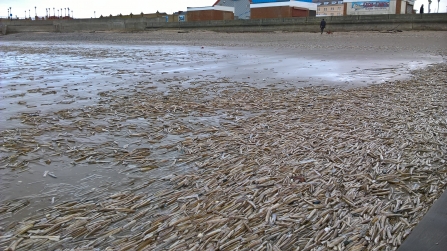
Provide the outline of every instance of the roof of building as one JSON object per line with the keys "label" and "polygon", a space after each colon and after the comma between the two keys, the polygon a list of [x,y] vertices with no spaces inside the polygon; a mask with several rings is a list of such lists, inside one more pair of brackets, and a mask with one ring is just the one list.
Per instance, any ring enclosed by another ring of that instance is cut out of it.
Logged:
{"label": "roof of building", "polygon": [[343,0],[312,0],[313,3],[317,3],[319,5],[328,5],[339,4],[343,4]]}
{"label": "roof of building", "polygon": [[220,6],[217,5],[217,6],[198,7],[187,7],[187,11],[197,11],[212,10],[225,11],[234,12],[234,7]]}
{"label": "roof of building", "polygon": [[[212,6],[218,5],[217,4],[221,1],[227,1],[225,0],[217,0]],[[249,0],[250,4],[252,3],[252,0]],[[234,1],[236,0],[231,0],[233,1]],[[230,1],[230,0],[229,0],[229,1]]]}
{"label": "roof of building", "polygon": [[303,8],[305,9],[317,11],[317,5],[316,3],[312,3],[311,0],[303,0],[301,1],[296,1],[278,2],[258,3],[254,4],[250,4],[250,8],[257,8],[276,7],[285,7],[283,6],[294,7]]}

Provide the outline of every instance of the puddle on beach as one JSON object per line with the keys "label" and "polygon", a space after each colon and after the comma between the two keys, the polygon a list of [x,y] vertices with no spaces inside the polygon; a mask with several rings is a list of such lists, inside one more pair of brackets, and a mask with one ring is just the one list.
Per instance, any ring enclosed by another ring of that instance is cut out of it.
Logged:
{"label": "puddle on beach", "polygon": [[[218,97],[219,93],[212,91],[212,86],[239,88],[246,86],[282,88],[329,85],[359,86],[406,78],[411,70],[442,62],[442,58],[431,56],[419,57],[375,55],[371,56],[348,54],[342,58],[327,55],[323,52],[285,51],[279,52],[267,49],[231,48],[204,48],[189,46],[133,46],[111,45],[61,45],[42,43],[4,43],[1,48],[0,55],[3,61],[0,71],[0,129],[4,144],[15,144],[21,148],[34,147],[25,154],[15,157],[17,166],[8,166],[12,151],[4,146],[0,148],[0,190],[0,202],[18,198],[29,198],[32,202],[28,207],[16,214],[13,218],[32,214],[35,210],[63,200],[81,198],[89,193],[100,196],[103,191],[118,190],[142,176],[139,168],[151,168],[150,162],[159,167],[144,173],[154,177],[161,177],[193,168],[189,163],[174,167],[180,153],[175,152],[177,142],[191,136],[185,128],[193,130],[196,124],[210,128],[225,120],[228,114],[189,114],[177,115],[176,106],[171,109],[172,117],[144,114],[131,118],[125,118],[106,106],[114,100],[109,97],[131,98],[141,92],[171,98],[171,94],[183,91],[203,89],[193,102],[205,102],[207,98]],[[145,161],[125,162],[113,157],[118,154],[124,156],[147,148]],[[150,104],[152,100],[146,100],[145,104],[135,103],[136,109]],[[43,176],[47,171],[56,177]],[[178,134],[172,134],[170,130],[179,130]],[[94,127],[94,131],[84,129]],[[97,154],[94,149],[101,149]]]}

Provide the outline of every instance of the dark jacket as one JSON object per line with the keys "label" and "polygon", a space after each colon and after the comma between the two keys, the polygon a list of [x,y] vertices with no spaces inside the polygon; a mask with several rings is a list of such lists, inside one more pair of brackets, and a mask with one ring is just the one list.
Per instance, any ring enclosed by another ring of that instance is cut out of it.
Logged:
{"label": "dark jacket", "polygon": [[422,5],[420,8],[420,14],[423,14],[424,12],[424,7]]}
{"label": "dark jacket", "polygon": [[320,23],[320,28],[325,28],[326,24],[326,21],[324,20],[323,19]]}

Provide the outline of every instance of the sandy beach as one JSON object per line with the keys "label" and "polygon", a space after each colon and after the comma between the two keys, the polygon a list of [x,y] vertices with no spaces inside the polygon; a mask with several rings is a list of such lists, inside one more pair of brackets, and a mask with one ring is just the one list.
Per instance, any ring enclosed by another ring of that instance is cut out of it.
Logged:
{"label": "sandy beach", "polygon": [[400,32],[396,33],[356,32],[327,34],[311,33],[234,33],[155,31],[136,33],[34,33],[0,36],[0,90],[1,94],[0,111],[0,249],[21,250],[61,250],[75,248],[108,250],[396,250],[444,190],[447,183],[447,44],[447,32]]}

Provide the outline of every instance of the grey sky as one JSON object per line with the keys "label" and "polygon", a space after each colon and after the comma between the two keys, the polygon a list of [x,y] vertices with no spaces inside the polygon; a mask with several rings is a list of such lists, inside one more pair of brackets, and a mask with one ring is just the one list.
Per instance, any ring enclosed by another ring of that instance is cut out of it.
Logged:
{"label": "grey sky", "polygon": [[[54,8],[57,16],[57,10],[62,8],[62,13],[65,14],[65,8],[70,8],[70,13],[72,9],[75,18],[87,18],[94,17],[96,10],[96,17],[109,15],[128,14],[138,14],[142,12],[147,13],[153,13],[157,11],[171,13],[181,10],[185,12],[187,7],[193,7],[210,6],[214,4],[216,0],[127,0],[123,1],[103,0],[16,0],[0,0],[0,16],[5,18],[8,14],[8,8],[11,7],[13,15],[23,19],[26,10],[29,16],[28,10],[31,10],[31,16],[34,16],[35,11],[34,7],[37,7],[37,16],[44,16],[46,12],[45,8],[51,8],[51,16]],[[424,4],[426,13],[428,13],[428,0],[417,0],[415,4],[415,9],[419,10],[421,4]],[[439,6],[439,12],[447,12],[447,0],[441,0]],[[432,12],[436,12],[438,7],[438,0],[433,0],[431,8]]]}

